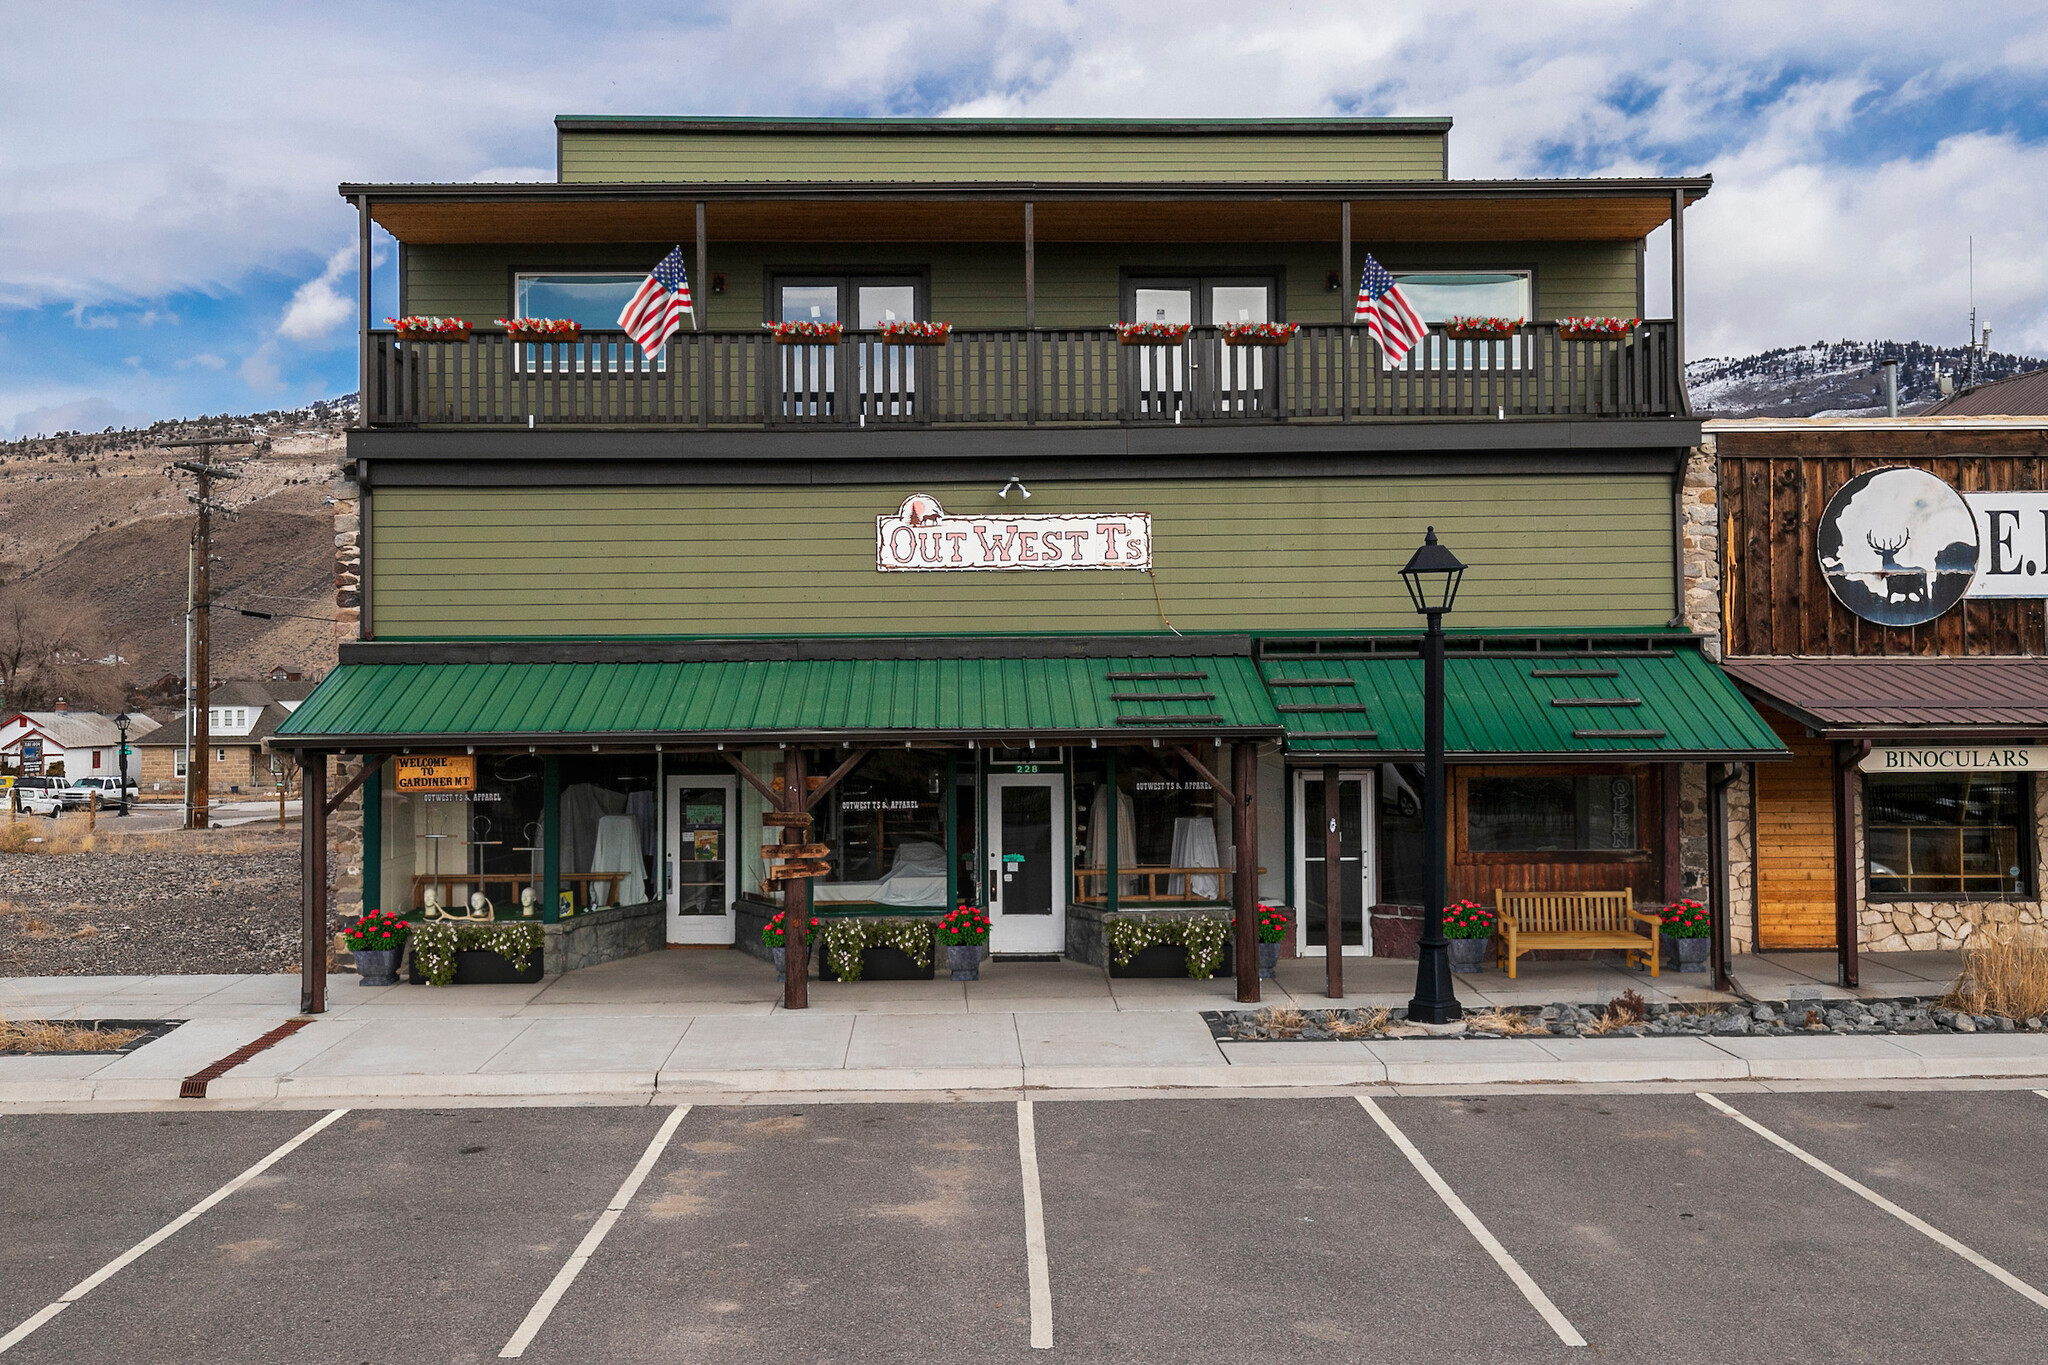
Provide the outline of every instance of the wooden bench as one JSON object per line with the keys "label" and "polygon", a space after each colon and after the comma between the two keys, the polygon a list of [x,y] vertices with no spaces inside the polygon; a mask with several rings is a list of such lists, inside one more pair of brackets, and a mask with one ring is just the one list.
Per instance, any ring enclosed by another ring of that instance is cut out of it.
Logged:
{"label": "wooden bench", "polygon": [[[1498,923],[1495,935],[1497,961],[1515,978],[1517,959],[1523,953],[1543,949],[1619,949],[1645,959],[1653,977],[1658,976],[1661,916],[1635,911],[1632,889],[1614,891],[1546,892],[1496,891]],[[1637,926],[1647,926],[1647,939]]]}

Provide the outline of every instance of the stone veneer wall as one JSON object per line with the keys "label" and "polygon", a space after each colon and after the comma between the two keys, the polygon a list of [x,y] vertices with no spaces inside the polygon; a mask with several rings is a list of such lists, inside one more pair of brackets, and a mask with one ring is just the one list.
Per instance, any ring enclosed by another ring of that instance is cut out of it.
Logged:
{"label": "stone veneer wall", "polygon": [[640,905],[607,907],[588,911],[552,925],[544,925],[544,974],[553,976],[606,962],[666,949],[666,907],[658,902]]}
{"label": "stone veneer wall", "polygon": [[1730,951],[1737,954],[1754,952],[1756,942],[1756,896],[1754,862],[1754,797],[1750,765],[1744,765],[1735,781],[1726,789],[1729,863],[1728,911]]}

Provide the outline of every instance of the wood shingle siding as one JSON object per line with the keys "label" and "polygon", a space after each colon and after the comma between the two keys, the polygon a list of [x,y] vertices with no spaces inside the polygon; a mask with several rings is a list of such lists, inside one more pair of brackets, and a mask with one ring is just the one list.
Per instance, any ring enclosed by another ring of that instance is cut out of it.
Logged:
{"label": "wood shingle siding", "polygon": [[1354,135],[1060,136],[1017,134],[999,137],[946,134],[822,135],[564,131],[560,135],[559,179],[564,183],[651,182],[673,183],[923,181],[1291,181],[1432,180],[1444,178],[1444,140],[1440,134],[1360,132]]}
{"label": "wood shingle siding", "polygon": [[1672,614],[1670,482],[1658,475],[1102,481],[1034,487],[1030,513],[1150,512],[1154,520],[1156,578],[1116,571],[881,574],[875,568],[875,516],[894,511],[913,491],[934,494],[955,516],[1018,510],[995,499],[996,482],[888,486],[490,489],[388,488],[375,494],[373,593],[379,638],[623,636],[728,636],[871,633],[1163,631],[1163,616],[1181,630],[1342,630],[1410,627],[1416,618],[1396,575],[1428,522],[1474,566],[1463,584],[1455,625],[1493,628],[1662,627]]}

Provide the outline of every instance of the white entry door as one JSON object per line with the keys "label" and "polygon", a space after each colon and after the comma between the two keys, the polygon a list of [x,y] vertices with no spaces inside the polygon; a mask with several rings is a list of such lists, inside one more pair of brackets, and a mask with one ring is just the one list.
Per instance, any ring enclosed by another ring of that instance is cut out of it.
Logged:
{"label": "white entry door", "polygon": [[729,945],[735,942],[735,906],[740,850],[732,845],[736,831],[736,776],[670,776],[667,789],[665,890],[668,913],[668,943]]}
{"label": "white entry door", "polygon": [[1063,952],[1068,876],[1061,857],[1066,846],[1064,777],[1059,773],[1027,775],[991,775],[988,780],[987,828],[989,907],[991,922],[990,952],[997,954],[1055,954]]}
{"label": "white entry door", "polygon": [[[1340,900],[1335,919],[1344,956],[1371,955],[1370,907],[1374,901],[1373,829],[1368,815],[1375,810],[1371,773],[1340,773],[1338,799]],[[1293,849],[1297,913],[1297,955],[1327,956],[1330,918],[1327,905],[1326,844],[1329,816],[1325,808],[1325,785],[1321,772],[1308,770],[1295,773]]]}

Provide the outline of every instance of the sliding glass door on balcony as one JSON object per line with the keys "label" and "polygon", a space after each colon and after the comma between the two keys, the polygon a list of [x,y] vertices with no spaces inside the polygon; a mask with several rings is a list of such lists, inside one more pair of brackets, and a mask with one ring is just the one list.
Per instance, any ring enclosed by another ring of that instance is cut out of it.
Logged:
{"label": "sliding glass door on balcony", "polygon": [[[1221,333],[1204,330],[1175,345],[1138,345],[1125,348],[1123,375],[1126,409],[1135,416],[1178,421],[1193,408],[1207,415],[1260,412],[1269,406],[1271,384],[1263,348],[1225,345]],[[1132,323],[1209,328],[1238,323],[1260,323],[1274,320],[1277,286],[1271,279],[1187,278],[1131,278],[1126,285],[1125,316]]]}
{"label": "sliding glass door on balcony", "polygon": [[[910,278],[844,277],[778,277],[773,294],[776,322],[847,323],[848,345],[803,344],[778,346],[779,413],[786,419],[805,421],[904,421],[916,418],[916,348],[883,340],[876,332],[889,322],[922,320],[920,281]],[[842,409],[840,395],[849,395],[850,406]]]}

